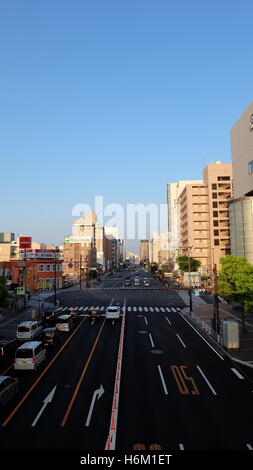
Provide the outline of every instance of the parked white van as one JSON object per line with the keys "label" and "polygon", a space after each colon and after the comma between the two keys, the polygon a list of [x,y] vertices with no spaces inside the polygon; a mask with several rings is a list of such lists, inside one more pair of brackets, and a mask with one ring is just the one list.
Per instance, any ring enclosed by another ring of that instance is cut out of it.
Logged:
{"label": "parked white van", "polygon": [[36,370],[38,365],[46,358],[46,351],[45,347],[41,341],[29,341],[18,347],[16,351],[15,356],[14,369],[19,370]]}
{"label": "parked white van", "polygon": [[42,331],[43,330],[43,326],[41,322],[37,321],[24,321],[17,326],[16,335],[17,340],[24,340],[22,341],[32,340],[38,336]]}

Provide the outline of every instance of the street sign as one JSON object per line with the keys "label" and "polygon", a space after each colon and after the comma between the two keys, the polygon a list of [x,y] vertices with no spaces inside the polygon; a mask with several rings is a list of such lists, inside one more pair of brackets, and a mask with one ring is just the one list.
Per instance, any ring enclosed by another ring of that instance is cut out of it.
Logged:
{"label": "street sign", "polygon": [[73,266],[72,262],[71,264],[70,262],[68,265],[69,268],[72,268]]}
{"label": "street sign", "polygon": [[32,238],[30,237],[20,237],[19,240],[19,248],[22,249],[30,249],[31,247],[31,242]]}
{"label": "street sign", "polygon": [[77,263],[76,262],[74,266],[77,268],[79,267],[79,264]]}
{"label": "street sign", "polygon": [[24,287],[17,287],[17,295],[25,295],[25,291]]}

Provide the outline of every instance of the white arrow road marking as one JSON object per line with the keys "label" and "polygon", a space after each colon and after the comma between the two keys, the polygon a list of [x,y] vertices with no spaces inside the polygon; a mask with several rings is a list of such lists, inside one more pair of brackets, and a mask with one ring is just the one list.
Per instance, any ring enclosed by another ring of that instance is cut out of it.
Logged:
{"label": "white arrow road marking", "polygon": [[96,399],[98,400],[103,394],[105,391],[102,385],[101,385],[99,389],[95,390],[91,403],[91,404],[87,418],[85,426],[88,427],[90,423],[91,418]]}
{"label": "white arrow road marking", "polygon": [[44,410],[48,404],[52,402],[56,388],[58,386],[55,386],[49,394],[44,400],[43,403],[44,403],[41,409],[33,422],[31,426],[33,427],[36,426],[37,423],[40,417],[44,411]]}

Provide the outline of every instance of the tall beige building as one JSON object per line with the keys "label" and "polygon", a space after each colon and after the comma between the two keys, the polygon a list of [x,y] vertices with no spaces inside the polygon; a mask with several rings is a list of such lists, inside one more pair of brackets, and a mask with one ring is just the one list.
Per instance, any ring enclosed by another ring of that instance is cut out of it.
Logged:
{"label": "tall beige building", "polygon": [[140,262],[145,262],[149,261],[149,240],[141,240],[140,243]]}
{"label": "tall beige building", "polygon": [[178,201],[180,195],[183,190],[187,184],[198,184],[204,182],[201,180],[182,180],[172,183],[167,183],[167,195],[168,217],[168,241],[169,245],[168,248],[170,252],[170,258],[175,261],[178,254],[178,250],[180,246],[180,209]]}
{"label": "tall beige building", "polygon": [[232,128],[231,133],[232,162],[234,178],[234,200],[229,203],[229,211],[231,230],[231,254],[235,256],[246,257],[248,262],[253,263],[253,102],[251,102]]}
{"label": "tall beige building", "polygon": [[203,183],[187,184],[181,193],[178,200],[180,211],[180,244],[179,253],[191,256],[201,261],[201,272],[204,274],[210,274],[216,264],[218,270],[220,267],[220,257],[230,253],[230,239],[229,222],[228,205],[232,195],[232,165],[222,163],[218,161],[216,163],[207,165],[204,170],[204,178]]}

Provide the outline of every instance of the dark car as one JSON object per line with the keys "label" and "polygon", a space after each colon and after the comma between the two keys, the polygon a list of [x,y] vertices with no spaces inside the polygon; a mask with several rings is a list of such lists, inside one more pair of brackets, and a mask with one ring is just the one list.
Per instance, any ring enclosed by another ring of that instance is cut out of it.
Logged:
{"label": "dark car", "polygon": [[14,394],[18,392],[18,388],[19,382],[17,378],[15,378],[8,376],[0,376],[0,406],[3,406]]}
{"label": "dark car", "polygon": [[125,285],[124,283],[125,286],[130,286],[131,284],[129,280],[125,281]]}
{"label": "dark car", "polygon": [[2,340],[0,342],[0,364],[4,363],[5,362],[10,361],[14,358],[15,354],[15,352],[18,346],[16,338],[12,338],[14,339],[10,339]]}
{"label": "dark car", "polygon": [[56,346],[59,344],[60,340],[60,334],[61,334],[57,328],[55,327],[48,327],[50,328],[45,328],[42,333],[41,337],[42,343],[43,341],[44,346]]}
{"label": "dark car", "polygon": [[54,326],[56,324],[57,316],[58,313],[54,310],[46,310],[42,315],[42,320],[43,324],[51,326],[51,325]]}

